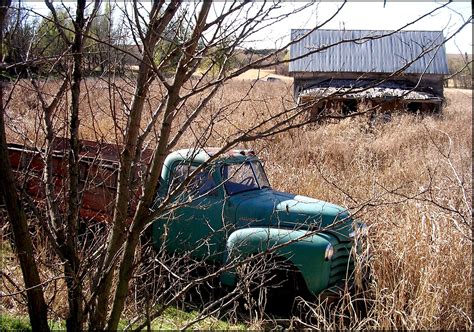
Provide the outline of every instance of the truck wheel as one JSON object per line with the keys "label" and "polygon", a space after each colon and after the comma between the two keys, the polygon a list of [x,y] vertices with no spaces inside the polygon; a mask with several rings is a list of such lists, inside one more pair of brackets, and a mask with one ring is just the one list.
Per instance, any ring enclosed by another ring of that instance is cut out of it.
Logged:
{"label": "truck wheel", "polygon": [[[273,258],[270,262],[254,262],[242,267],[240,272],[239,283],[243,291],[243,305],[245,310],[260,310],[266,313],[285,317],[290,316],[296,309],[296,297],[306,297],[307,292],[304,281],[300,273],[292,264],[285,260],[277,258]],[[265,267],[272,267],[266,270]]]}
{"label": "truck wheel", "polygon": [[290,316],[297,311],[297,297],[305,297],[305,284],[299,271],[292,266],[291,266],[286,269],[282,270],[279,269],[274,271],[274,276],[267,287],[267,300],[266,311],[269,313],[280,316]]}

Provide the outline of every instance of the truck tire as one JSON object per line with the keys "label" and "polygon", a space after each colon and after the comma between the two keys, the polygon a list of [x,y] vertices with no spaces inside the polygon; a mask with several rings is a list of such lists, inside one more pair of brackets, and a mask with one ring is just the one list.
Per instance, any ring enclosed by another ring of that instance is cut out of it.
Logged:
{"label": "truck tire", "polygon": [[274,271],[274,278],[272,279],[267,287],[267,305],[266,309],[268,313],[280,316],[290,316],[296,312],[297,308],[297,299],[300,297],[305,297],[306,293],[306,289],[303,278],[298,270],[291,265],[287,269]]}
{"label": "truck tire", "polygon": [[[306,298],[308,293],[303,279],[300,272],[291,263],[284,259],[276,257],[264,265],[273,266],[270,270],[262,271],[258,270],[260,263],[256,262],[245,264],[239,274],[239,282],[243,292],[243,306],[245,310],[261,310],[268,314],[286,317],[291,316],[295,311],[297,307],[297,298],[301,297]],[[248,277],[253,275],[255,277]]]}

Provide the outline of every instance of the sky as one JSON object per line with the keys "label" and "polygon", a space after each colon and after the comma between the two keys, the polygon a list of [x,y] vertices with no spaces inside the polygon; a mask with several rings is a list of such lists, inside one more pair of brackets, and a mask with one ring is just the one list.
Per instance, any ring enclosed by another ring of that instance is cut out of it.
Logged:
{"label": "sky", "polygon": [[[339,14],[323,27],[327,29],[394,30],[447,2],[433,1],[418,1],[420,2],[393,0],[386,0],[385,5],[383,1],[364,2],[360,1],[348,1]],[[253,37],[246,45],[247,47],[260,48],[276,48],[289,42],[291,29],[306,28],[311,28],[324,21],[333,14],[342,2],[324,0],[311,7],[262,31]],[[445,37],[450,36],[465,22],[472,16],[472,9],[470,1],[455,1],[432,15],[421,20],[407,28],[409,30],[443,30]],[[472,54],[472,22],[445,44],[447,53],[465,53]],[[304,1],[285,1],[276,14],[286,13],[303,4]],[[27,4],[44,13],[48,12],[42,1],[31,1]],[[223,6],[224,0],[216,1],[216,6]],[[56,0],[55,4],[61,2]]]}
{"label": "sky", "polygon": [[[386,30],[396,30],[408,22],[412,21],[445,3],[432,1],[415,2],[407,1],[392,1],[388,0],[385,4],[381,1],[364,2],[360,1],[348,1],[338,15],[323,28],[328,29],[339,29]],[[329,18],[342,3],[333,1],[323,1],[317,7],[300,13],[295,17],[290,18],[285,22],[279,23],[255,38],[255,44],[262,48],[272,48],[277,47],[289,41],[290,29],[305,28],[311,28]],[[472,16],[472,10],[470,1],[455,1],[431,16],[424,18],[406,30],[443,30],[445,37],[452,35],[458,28]],[[447,53],[465,53],[472,54],[472,22],[446,43]],[[281,10],[288,11],[297,6],[299,2],[288,2]]]}

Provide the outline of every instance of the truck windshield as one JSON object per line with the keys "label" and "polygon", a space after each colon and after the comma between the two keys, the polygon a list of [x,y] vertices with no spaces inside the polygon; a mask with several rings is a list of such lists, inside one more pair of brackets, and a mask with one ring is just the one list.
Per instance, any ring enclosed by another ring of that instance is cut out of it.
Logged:
{"label": "truck windshield", "polygon": [[252,161],[250,162],[245,162],[241,164],[227,164],[222,167],[222,174],[225,188],[228,194],[231,195],[246,191],[260,189],[270,187],[270,185],[260,162],[256,161]]}

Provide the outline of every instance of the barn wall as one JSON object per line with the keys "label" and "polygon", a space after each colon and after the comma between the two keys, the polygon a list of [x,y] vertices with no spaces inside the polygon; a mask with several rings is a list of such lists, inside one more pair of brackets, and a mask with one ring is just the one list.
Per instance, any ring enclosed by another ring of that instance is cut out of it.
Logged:
{"label": "barn wall", "polygon": [[[359,79],[368,80],[375,80],[380,81],[388,78],[389,75],[382,73],[338,73],[299,72],[291,74],[294,76],[294,95],[296,99],[300,92],[313,86],[323,81],[333,79],[340,79],[355,80]],[[424,74],[420,81],[420,75],[414,74],[402,74],[389,79],[389,81],[397,82],[395,81],[407,81],[413,84],[413,86],[417,86],[416,90],[421,91],[431,92],[440,97],[443,97],[443,75],[435,74]]]}

